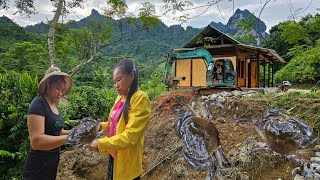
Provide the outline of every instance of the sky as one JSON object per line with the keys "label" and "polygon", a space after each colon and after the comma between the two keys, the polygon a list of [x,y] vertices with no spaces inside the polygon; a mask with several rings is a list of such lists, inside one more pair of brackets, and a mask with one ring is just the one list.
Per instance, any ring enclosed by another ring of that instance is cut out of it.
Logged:
{"label": "sky", "polygon": [[[280,22],[290,19],[291,20],[298,20],[309,13],[310,14],[320,13],[320,0],[223,0],[217,5],[211,6],[206,12],[204,8],[193,9],[185,12],[192,16],[196,16],[203,12],[205,12],[199,16],[191,19],[181,25],[184,27],[190,26],[200,28],[204,27],[211,23],[212,21],[226,24],[228,20],[238,8],[242,10],[246,9],[258,16],[264,3],[270,1],[265,7],[260,17],[261,20],[264,21],[268,29]],[[35,6],[38,13],[27,18],[25,15],[18,14],[14,15],[15,9],[11,7],[7,10],[0,10],[0,16],[5,15],[21,26],[24,26],[36,24],[42,21],[45,22],[52,19],[53,15],[53,7],[50,0],[35,0]],[[169,26],[181,23],[173,19],[180,13],[174,15],[171,13],[165,15],[161,14],[164,12],[162,0],[126,0],[130,13],[136,14],[142,6],[141,3],[148,1],[155,5],[157,14],[164,23]],[[74,9],[72,13],[65,18],[64,20],[72,19],[77,21],[90,15],[92,9],[96,9],[97,11],[102,12],[102,8],[106,6],[106,0],[87,0],[84,5],[84,9]],[[189,0],[194,2],[194,7],[199,7],[215,0]],[[292,14],[296,14],[293,17]]]}

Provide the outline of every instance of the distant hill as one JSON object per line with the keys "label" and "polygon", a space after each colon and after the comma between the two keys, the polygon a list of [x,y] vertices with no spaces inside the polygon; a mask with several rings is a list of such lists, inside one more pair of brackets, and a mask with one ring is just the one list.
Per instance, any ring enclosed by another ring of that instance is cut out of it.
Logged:
{"label": "distant hill", "polygon": [[[244,19],[248,19],[250,15],[254,15],[252,13],[245,9],[243,11],[239,9],[237,9],[233,16],[229,18],[228,23],[225,25],[221,23],[211,22],[210,25],[227,34],[234,35],[239,31],[239,28],[237,26],[236,21],[239,20]],[[253,35],[257,36],[256,40],[258,45],[260,46],[262,42],[263,39],[267,39],[269,36],[269,35],[266,31],[266,27],[265,23],[255,16],[254,17],[254,29],[252,32]]]}
{"label": "distant hill", "polygon": [[[136,32],[127,37],[123,40],[109,47],[103,49],[104,54],[110,56],[131,56],[138,60],[142,62],[151,61],[158,62],[164,60],[162,56],[166,53],[173,48],[177,48],[181,47],[200,32],[199,28],[188,27],[185,29],[179,25],[174,25],[169,27],[162,23],[158,27]],[[111,42],[115,41],[120,35],[120,30],[118,26],[119,21],[122,21],[123,29],[121,29],[125,32],[129,32],[133,29],[133,25],[129,25],[122,20],[117,20],[107,19],[102,16],[99,12],[93,9],[89,16],[76,22],[70,24],[68,28],[81,28],[85,26],[90,19],[101,21],[110,24],[112,24],[114,28],[113,33],[113,37],[111,40]],[[26,30],[30,32],[39,33],[37,34],[47,33],[49,27],[44,23],[40,23],[35,25],[29,26],[26,27]]]}
{"label": "distant hill", "polygon": [[[104,54],[110,56],[119,56],[123,55],[127,56],[131,56],[142,62],[151,61],[159,62],[163,60],[162,55],[173,48],[178,48],[183,46],[199,33],[202,29],[188,26],[186,29],[179,25],[166,26],[163,22],[159,26],[154,28],[150,28],[147,30],[136,32],[127,37],[123,40],[102,50]],[[112,24],[114,28],[113,33],[113,37],[110,42],[115,41],[120,34],[119,33],[118,22],[122,22],[123,31],[128,32],[133,29],[133,26],[128,24],[121,20],[106,19],[97,11],[93,9],[89,16],[78,21],[74,22],[69,25],[69,28],[80,28],[85,27],[90,19],[107,23]],[[233,16],[231,17],[226,25],[220,23],[212,22],[209,24],[227,34],[235,35],[239,29],[236,27],[235,20],[248,18],[251,14],[248,10],[243,10],[237,9]],[[263,38],[267,38],[266,27],[265,23],[259,19],[255,17],[255,30],[251,33],[258,35],[257,41],[260,43]],[[26,30],[33,33],[42,34],[48,32],[48,25],[42,22],[35,25],[25,27]]]}
{"label": "distant hill", "polygon": [[44,34],[48,33],[48,24],[44,23],[45,22],[40,22],[40,23],[33,25],[29,25],[25,27],[25,30],[29,32],[35,33],[41,35],[39,34]]}
{"label": "distant hill", "polygon": [[37,35],[29,32],[27,31],[22,27],[21,27],[12,21],[12,20],[5,16],[1,16],[3,17],[0,17],[0,53],[4,52],[13,44],[17,42],[21,42],[26,41],[35,42],[35,44],[38,40]]}

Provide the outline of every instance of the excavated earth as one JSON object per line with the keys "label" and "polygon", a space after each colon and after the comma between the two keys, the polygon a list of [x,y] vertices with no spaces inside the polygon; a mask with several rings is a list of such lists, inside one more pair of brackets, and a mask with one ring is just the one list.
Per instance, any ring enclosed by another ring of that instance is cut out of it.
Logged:
{"label": "excavated earth", "polygon": [[[217,175],[217,179],[280,179],[284,180],[293,178],[291,174],[292,169],[297,166],[283,157],[273,153],[264,153],[254,154],[249,152],[255,142],[261,141],[252,124],[253,123],[236,123],[239,118],[255,118],[261,120],[264,113],[270,106],[272,99],[258,98],[243,98],[241,99],[228,99],[224,104],[224,108],[213,106],[211,108],[216,122],[223,148],[232,166],[228,171],[228,175],[224,177]],[[143,160],[144,172],[142,179],[162,180],[163,179],[206,179],[207,174],[207,170],[199,171],[192,169],[184,160],[181,154],[182,143],[175,133],[175,123],[178,117],[182,115],[184,110],[177,101],[175,97],[178,96],[182,97],[189,102],[196,96],[189,93],[167,93],[152,101],[152,116],[145,135],[145,146]],[[107,172],[107,158],[99,156],[98,152],[91,152],[87,150],[82,150],[81,147],[73,147],[62,152],[58,172],[57,180],[72,179],[80,180],[85,179],[96,180],[105,179]]]}

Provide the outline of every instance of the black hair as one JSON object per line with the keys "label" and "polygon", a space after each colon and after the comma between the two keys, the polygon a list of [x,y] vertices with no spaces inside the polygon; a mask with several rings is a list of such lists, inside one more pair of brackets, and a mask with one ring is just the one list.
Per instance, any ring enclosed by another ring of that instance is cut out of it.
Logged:
{"label": "black hair", "polygon": [[128,113],[130,105],[130,101],[133,95],[138,89],[138,72],[135,66],[135,65],[131,59],[123,59],[115,66],[114,71],[116,68],[120,68],[126,75],[130,75],[132,72],[134,75],[134,79],[130,87],[129,86],[129,91],[127,95],[125,103],[122,110],[122,113],[124,117],[125,122],[128,123]]}
{"label": "black hair", "polygon": [[47,95],[47,92],[52,85],[64,84],[64,85],[66,84],[66,80],[65,80],[64,76],[58,75],[55,75],[51,76],[47,79],[45,83],[46,83],[45,86],[43,93],[44,94],[39,94],[44,97],[45,96]]}

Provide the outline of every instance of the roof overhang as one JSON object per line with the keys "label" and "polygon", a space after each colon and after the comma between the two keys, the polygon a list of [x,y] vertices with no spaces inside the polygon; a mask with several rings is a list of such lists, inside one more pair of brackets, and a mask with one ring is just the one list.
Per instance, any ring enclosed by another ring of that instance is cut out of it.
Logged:
{"label": "roof overhang", "polygon": [[282,63],[286,63],[281,56],[280,56],[272,49],[265,48],[253,46],[243,44],[239,44],[237,45],[241,48],[242,46],[242,48],[251,49],[261,54],[262,56],[267,57],[272,59],[273,61]]}
{"label": "roof overhang", "polygon": [[195,49],[204,48],[204,44],[200,42],[199,44],[199,39],[203,38],[204,37],[213,37],[213,39],[221,43],[213,44],[213,45],[206,48],[206,49],[210,50],[211,48],[211,53],[215,49],[222,49],[220,50],[218,51],[223,52],[225,52],[221,50],[225,48],[229,48],[228,52],[229,51],[233,51],[234,54],[236,48],[232,49],[232,48],[237,46],[237,48],[245,50],[246,52],[250,51],[255,54],[259,54],[264,58],[268,59],[268,61],[276,62],[281,63],[286,63],[277,53],[277,52],[271,49],[259,47],[248,45],[243,44],[231,37],[210,25],[206,27],[197,35],[180,49],[178,50],[187,51],[193,49]]}

